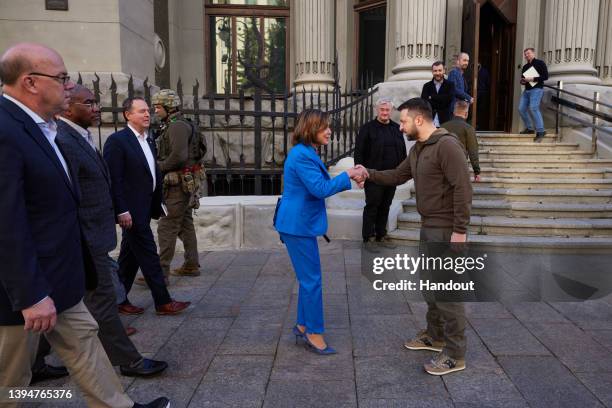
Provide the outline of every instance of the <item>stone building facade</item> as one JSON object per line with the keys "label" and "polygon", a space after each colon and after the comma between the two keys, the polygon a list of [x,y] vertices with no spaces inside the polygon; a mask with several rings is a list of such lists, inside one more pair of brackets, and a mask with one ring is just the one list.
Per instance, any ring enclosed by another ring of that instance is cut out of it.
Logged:
{"label": "stone building facade", "polygon": [[132,73],[137,87],[145,78],[159,86],[169,86],[181,78],[187,90],[197,80],[204,92],[233,93],[248,80],[240,63],[258,61],[252,49],[257,48],[256,26],[264,48],[261,68],[270,75],[267,85],[278,90],[284,86],[325,87],[333,84],[337,72],[339,83],[359,86],[360,78],[371,76],[381,83],[380,90],[400,102],[419,93],[423,82],[430,79],[430,67],[435,60],[444,60],[450,65],[455,54],[467,48],[479,54],[479,61],[491,71],[490,87],[500,105],[497,112],[502,121],[491,125],[515,131],[520,127],[516,110],[520,93],[519,79],[523,48],[534,47],[537,55],[549,64],[551,84],[558,80],[608,93],[612,84],[612,0],[62,0],[0,0],[0,51],[18,41],[38,41],[52,46],[61,52],[70,71],[79,72],[86,78],[95,72],[106,82],[112,75],[121,87]]}

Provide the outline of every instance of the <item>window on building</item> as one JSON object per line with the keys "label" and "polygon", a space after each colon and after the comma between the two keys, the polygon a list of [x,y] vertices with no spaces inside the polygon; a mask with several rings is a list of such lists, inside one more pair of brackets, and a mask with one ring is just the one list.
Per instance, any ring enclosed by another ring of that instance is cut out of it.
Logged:
{"label": "window on building", "polygon": [[288,34],[289,11],[286,0],[212,0],[205,8],[207,29],[208,89],[220,94],[230,93],[235,95],[241,88],[247,95],[253,93],[256,88],[260,88],[265,93],[282,93],[287,86],[288,58],[287,38]]}

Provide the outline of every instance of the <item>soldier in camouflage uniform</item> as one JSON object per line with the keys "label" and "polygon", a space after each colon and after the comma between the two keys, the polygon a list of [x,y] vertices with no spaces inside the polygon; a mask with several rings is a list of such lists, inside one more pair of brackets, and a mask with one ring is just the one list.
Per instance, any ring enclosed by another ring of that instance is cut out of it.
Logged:
{"label": "soldier in camouflage uniform", "polygon": [[167,215],[159,219],[158,227],[158,238],[160,249],[160,262],[166,277],[170,271],[170,265],[174,255],[177,236],[182,240],[185,250],[185,260],[183,265],[178,269],[172,271],[172,275],[185,276],[195,276],[200,275],[196,234],[193,222],[193,210],[199,207],[199,203],[201,183],[205,181],[205,174],[201,162],[205,153],[201,147],[200,131],[190,122],[184,119],[179,109],[181,104],[178,96],[173,90],[163,89],[153,95],[152,100],[156,114],[160,119],[162,123],[157,141],[158,147],[158,163],[163,175],[163,188],[164,202],[167,208]]}

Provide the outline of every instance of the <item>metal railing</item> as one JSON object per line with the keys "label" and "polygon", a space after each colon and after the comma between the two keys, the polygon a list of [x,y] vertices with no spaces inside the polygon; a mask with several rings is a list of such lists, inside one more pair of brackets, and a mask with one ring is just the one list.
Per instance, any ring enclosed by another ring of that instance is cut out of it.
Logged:
{"label": "metal railing", "polygon": [[[600,101],[600,93],[595,91],[592,98],[572,92],[563,89],[563,81],[558,81],[556,86],[544,85],[545,87],[553,90],[556,94],[552,96],[551,100],[556,106],[548,106],[548,109],[555,112],[555,131],[558,138],[561,133],[563,118],[568,118],[581,125],[592,129],[591,148],[591,154],[597,155],[598,133],[602,132],[612,136],[612,130],[601,125],[601,121],[605,121],[612,124],[612,115],[601,111],[601,107],[612,109],[612,105],[604,102]],[[590,122],[577,117],[567,112],[565,108],[584,114],[588,115],[592,118]],[[561,96],[564,95],[571,96],[590,103],[590,107],[567,99]]]}
{"label": "metal railing", "polygon": [[[193,87],[190,95],[185,95],[180,78],[175,88],[182,101],[181,111],[207,138],[208,152],[205,158],[209,195],[269,195],[280,194],[284,161],[290,148],[290,134],[300,111],[309,108],[318,108],[330,114],[332,133],[329,144],[319,149],[319,155],[327,166],[333,165],[343,158],[353,154],[358,129],[375,115],[373,96],[378,89],[371,86],[371,81],[361,81],[365,85],[362,89],[342,88],[337,83],[325,89],[294,88],[281,94],[263,94],[260,89],[255,89],[252,95],[247,95],[241,90],[238,95],[200,94],[198,81]],[[123,118],[120,98],[115,81],[112,77],[108,95],[100,90],[100,79],[96,74],[91,87],[98,102],[105,96],[100,109],[103,115],[98,134],[99,144],[102,145],[103,128],[112,128],[116,130],[126,125]],[[131,76],[127,85],[127,97],[141,96],[151,105],[152,86],[145,79],[142,91],[136,92]],[[83,82],[80,74],[78,83]]]}

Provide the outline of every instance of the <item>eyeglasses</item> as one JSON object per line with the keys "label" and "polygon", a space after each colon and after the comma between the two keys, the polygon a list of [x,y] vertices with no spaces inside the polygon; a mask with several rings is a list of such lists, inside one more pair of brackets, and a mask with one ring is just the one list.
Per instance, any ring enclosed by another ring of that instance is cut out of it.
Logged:
{"label": "eyeglasses", "polygon": [[64,85],[66,85],[70,80],[70,76],[66,75],[55,75],[57,76],[41,73],[33,72],[28,74],[29,75],[41,76],[55,79],[57,80]]}
{"label": "eyeglasses", "polygon": [[84,102],[80,103],[78,102],[74,102],[75,105],[80,105],[89,107],[90,109],[99,108],[100,106],[99,102],[95,101],[90,101],[88,102]]}

